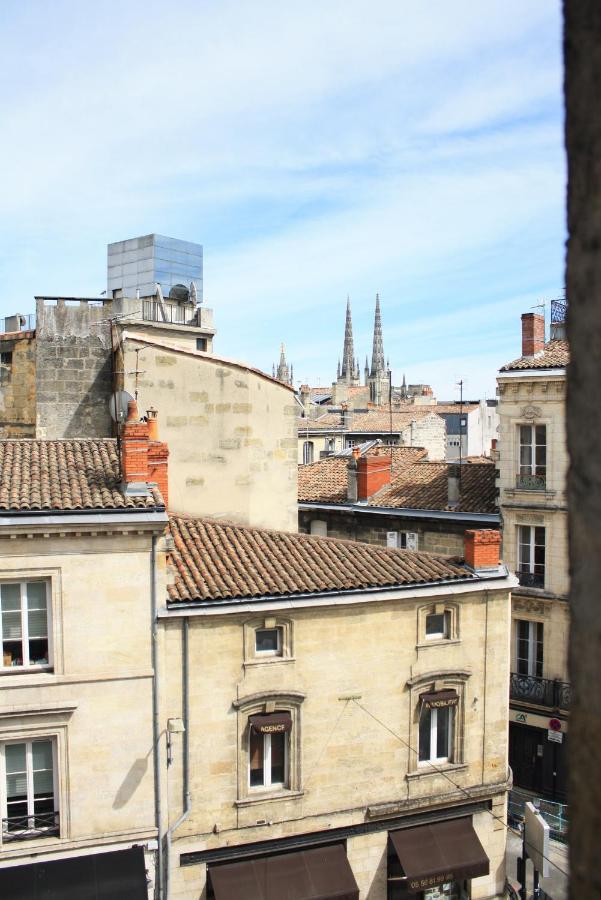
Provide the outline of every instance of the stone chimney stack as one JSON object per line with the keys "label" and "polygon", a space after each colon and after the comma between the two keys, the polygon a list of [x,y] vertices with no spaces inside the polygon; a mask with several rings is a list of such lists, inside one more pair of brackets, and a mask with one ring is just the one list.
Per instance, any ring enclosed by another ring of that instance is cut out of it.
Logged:
{"label": "stone chimney stack", "polygon": [[527,357],[531,357],[543,350],[545,343],[545,320],[543,315],[532,313],[526,313],[521,315],[522,331],[522,356]]}
{"label": "stone chimney stack", "polygon": [[341,424],[344,430],[349,430],[351,423],[351,412],[348,407],[347,403],[341,403]]}
{"label": "stone chimney stack", "polygon": [[448,500],[447,504],[451,509],[456,508],[460,502],[461,470],[459,465],[448,465],[447,469],[448,491]]}
{"label": "stone chimney stack", "polygon": [[360,450],[357,448],[353,448],[350,460],[347,469],[348,473],[347,490],[347,500],[351,503],[356,503],[358,499],[357,468],[357,462],[360,457]]}
{"label": "stone chimney stack", "polygon": [[498,568],[500,561],[500,548],[501,536],[499,531],[488,529],[481,530],[467,530],[464,534],[464,551],[466,564],[474,570]]}

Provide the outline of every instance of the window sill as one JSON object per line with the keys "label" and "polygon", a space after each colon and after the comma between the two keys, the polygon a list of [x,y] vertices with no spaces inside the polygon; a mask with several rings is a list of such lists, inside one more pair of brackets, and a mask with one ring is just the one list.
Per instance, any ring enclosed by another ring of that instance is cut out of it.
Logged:
{"label": "window sill", "polygon": [[234,805],[239,808],[269,802],[291,800],[299,799],[304,796],[304,791],[292,790],[284,790],[284,791],[260,793],[255,796],[249,796],[234,802]]}
{"label": "window sill", "polygon": [[0,668],[0,676],[16,677],[17,676],[31,676],[36,675],[41,676],[54,674],[54,667],[51,665],[35,665],[30,666],[20,666],[10,667],[8,666]]}
{"label": "window sill", "polygon": [[247,660],[243,663],[244,667],[268,666],[286,663],[291,663],[296,661],[295,657],[272,656],[262,659],[260,658]]}
{"label": "window sill", "polygon": [[459,638],[443,638],[439,639],[435,639],[425,640],[420,642],[416,644],[416,648],[420,649],[424,648],[445,646],[449,645],[453,645],[457,644],[461,642]]}
{"label": "window sill", "polygon": [[415,771],[406,773],[406,777],[409,781],[446,774],[450,772],[454,772],[467,769],[468,765],[466,762],[457,764],[449,763],[439,765],[433,764],[437,768],[432,768],[426,764]]}

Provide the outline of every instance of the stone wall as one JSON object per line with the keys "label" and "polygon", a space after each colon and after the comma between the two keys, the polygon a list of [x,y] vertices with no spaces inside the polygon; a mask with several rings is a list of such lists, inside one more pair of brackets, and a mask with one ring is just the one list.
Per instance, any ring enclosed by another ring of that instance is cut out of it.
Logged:
{"label": "stone wall", "polygon": [[478,522],[426,521],[405,516],[386,516],[345,510],[335,511],[315,508],[315,510],[301,509],[298,514],[300,532],[311,534],[311,522],[318,520],[326,523],[328,537],[364,542],[381,546],[387,546],[387,532],[402,531],[418,533],[418,550],[450,556],[463,556],[464,548],[464,533],[466,529],[483,527]]}
{"label": "stone wall", "polygon": [[[190,673],[210,673],[210,681],[193,675],[190,680],[190,791],[193,799],[191,812],[174,837],[172,878],[173,898],[204,897],[205,865],[177,866],[180,854],[272,840],[381,820],[376,833],[354,836],[347,841],[348,856],[360,889],[360,900],[386,900],[386,839],[389,817],[466,803],[466,794],[491,797],[495,814],[503,817],[507,770],[509,590],[442,593],[434,599],[426,588],[422,596],[362,602],[355,605],[254,611],[248,603],[246,611],[190,617]],[[280,705],[292,701],[294,738],[290,767],[295,774],[295,789],[267,796],[250,792],[247,786],[247,704],[267,702],[271,697]],[[419,700],[411,684],[425,684],[464,671],[463,701],[457,717],[455,764],[446,777],[418,766],[414,751],[417,743]],[[504,880],[505,829],[485,812],[474,817],[474,825],[490,859],[490,876],[472,881],[472,898],[500,896]],[[160,670],[164,673],[161,720],[181,715],[181,626],[178,620],[162,621],[164,643]],[[291,655],[262,661],[252,657],[253,643],[245,639],[245,628],[263,627],[267,616],[286,626]],[[435,603],[450,604],[457,617],[457,641],[428,643],[422,636],[424,611]],[[170,769],[171,822],[181,813],[181,755]],[[363,709],[347,696],[356,696]]]}
{"label": "stone wall", "polygon": [[208,355],[125,336],[121,345],[126,389],[133,394],[136,386],[135,368],[139,365],[138,404],[142,416],[151,405],[159,411],[159,437],[169,445],[169,504],[171,512],[189,515],[201,515],[231,520],[243,524],[289,531],[297,531],[296,405],[293,392],[281,383],[247,366]]}
{"label": "stone wall", "polygon": [[36,399],[35,356],[36,340],[34,331],[7,333],[0,335],[0,354],[11,354],[11,361],[2,363],[10,367],[0,369],[0,438],[26,438],[35,436],[35,407]]}
{"label": "stone wall", "polygon": [[36,394],[37,410],[36,437],[51,439],[103,437],[112,436],[112,423],[108,408],[108,402],[112,386],[110,340],[109,326],[106,320],[110,312],[110,304],[99,299],[92,301],[83,299],[71,300],[38,297],[36,311]]}

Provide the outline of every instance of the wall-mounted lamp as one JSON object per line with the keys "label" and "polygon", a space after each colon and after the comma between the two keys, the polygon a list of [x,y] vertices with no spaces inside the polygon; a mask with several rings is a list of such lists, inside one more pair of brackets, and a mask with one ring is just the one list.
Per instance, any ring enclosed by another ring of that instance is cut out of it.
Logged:
{"label": "wall-mounted lamp", "polygon": [[177,734],[185,733],[185,726],[183,720],[180,718],[168,718],[167,723],[166,739],[167,741],[167,765],[170,766],[173,760],[172,745],[172,735]]}

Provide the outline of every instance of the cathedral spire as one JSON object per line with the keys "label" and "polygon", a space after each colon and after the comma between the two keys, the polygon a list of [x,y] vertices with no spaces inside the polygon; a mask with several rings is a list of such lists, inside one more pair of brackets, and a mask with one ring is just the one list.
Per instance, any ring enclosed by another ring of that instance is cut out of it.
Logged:
{"label": "cathedral spire", "polygon": [[274,377],[283,382],[292,385],[292,367],[289,368],[286,360],[284,344],[281,342],[279,363],[277,367],[273,366],[274,372]]}
{"label": "cathedral spire", "polygon": [[355,363],[351,313],[350,298],[347,296],[344,342],[341,371],[339,378],[349,384],[356,383],[358,376]]}
{"label": "cathedral spire", "polygon": [[380,304],[379,294],[376,294],[376,301],[374,327],[372,357],[371,368],[371,376],[376,377],[385,373],[386,369],[384,356],[382,330]]}

